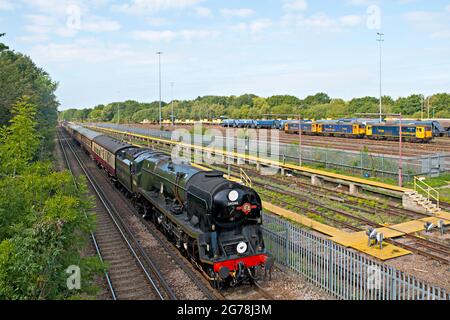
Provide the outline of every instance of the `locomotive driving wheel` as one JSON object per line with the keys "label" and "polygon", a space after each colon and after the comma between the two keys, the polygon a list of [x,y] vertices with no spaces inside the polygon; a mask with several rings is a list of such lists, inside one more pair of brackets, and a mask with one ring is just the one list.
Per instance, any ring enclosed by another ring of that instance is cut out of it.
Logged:
{"label": "locomotive driving wheel", "polygon": [[210,279],[210,283],[213,288],[220,291],[222,282],[219,277],[214,271],[212,267],[208,267],[208,275]]}

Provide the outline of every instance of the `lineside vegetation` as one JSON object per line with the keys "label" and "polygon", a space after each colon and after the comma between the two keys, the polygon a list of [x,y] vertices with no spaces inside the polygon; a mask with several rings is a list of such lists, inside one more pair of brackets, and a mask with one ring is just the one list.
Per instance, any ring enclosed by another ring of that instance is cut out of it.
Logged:
{"label": "lineside vegetation", "polygon": [[[72,177],[68,171],[58,172],[52,160],[53,155],[58,103],[55,96],[56,85],[44,71],[36,67],[30,58],[10,50],[0,42],[0,214],[0,299],[63,299],[89,297],[95,294],[97,289],[92,283],[93,276],[99,273],[102,267],[97,257],[81,256],[81,250],[86,247],[88,231],[93,229],[93,219],[83,213],[92,208],[92,200],[87,197],[86,184],[82,179],[77,179],[79,188],[76,188]],[[70,275],[65,271],[72,266],[78,266],[81,270],[81,288],[77,290],[69,290],[67,280]]]}

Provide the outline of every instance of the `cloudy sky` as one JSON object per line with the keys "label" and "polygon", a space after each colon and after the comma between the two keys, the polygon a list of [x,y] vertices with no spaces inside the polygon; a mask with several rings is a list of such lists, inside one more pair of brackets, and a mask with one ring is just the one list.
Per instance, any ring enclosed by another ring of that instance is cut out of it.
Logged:
{"label": "cloudy sky", "polygon": [[436,0],[341,0],[248,0],[244,1],[186,0],[0,0],[0,32],[7,32],[6,42],[10,47],[29,55],[60,84],[58,95],[63,109],[74,107],[90,107],[97,104],[127,99],[149,101],[158,100],[158,51],[162,51],[163,99],[171,101],[173,81],[173,97],[179,99],[189,99],[204,95],[223,95],[253,93],[263,96],[278,94],[291,94],[301,97],[321,91],[327,92],[330,96],[348,99],[357,96],[378,95],[378,52],[377,32],[384,33],[383,51],[384,93],[395,97],[416,93],[427,94],[450,91],[450,1]]}

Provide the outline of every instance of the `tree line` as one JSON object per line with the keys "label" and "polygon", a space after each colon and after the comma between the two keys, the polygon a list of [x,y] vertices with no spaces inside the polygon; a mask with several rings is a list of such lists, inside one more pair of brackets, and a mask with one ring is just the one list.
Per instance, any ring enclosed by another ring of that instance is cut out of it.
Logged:
{"label": "tree line", "polygon": [[[176,119],[186,120],[217,119],[223,117],[235,119],[258,119],[267,117],[272,114],[290,114],[301,115],[305,118],[316,119],[354,117],[362,113],[379,113],[379,99],[374,97],[355,98],[349,101],[341,99],[332,99],[325,93],[318,93],[302,99],[289,95],[278,95],[266,98],[250,94],[238,96],[209,96],[199,97],[193,100],[175,100],[168,103],[162,102],[162,113],[163,119],[171,119],[172,108]],[[84,121],[133,123],[145,121],[157,121],[159,117],[159,102],[145,103],[129,100],[122,102],[115,102],[104,105],[98,105],[93,108],[75,109],[66,110],[60,113],[61,120],[86,122]],[[401,97],[395,100],[387,95],[382,98],[383,112],[388,113],[399,113],[416,118],[421,118],[423,109],[423,116],[427,118],[428,100],[422,95],[416,94],[405,97]],[[440,93],[429,97],[430,117],[443,118],[450,118],[450,94]]]}
{"label": "tree line", "polygon": [[[92,201],[87,196],[85,180],[77,179],[78,189],[69,171],[57,171],[53,155],[58,104],[55,94],[57,85],[46,72],[36,66],[30,58],[11,50],[4,44],[0,42],[0,300],[11,299],[66,299],[95,294],[97,289],[92,283],[93,276],[98,274],[103,267],[97,258],[81,255],[81,250],[87,246],[88,231],[93,229],[94,222],[91,216],[83,214],[92,207]],[[78,266],[81,270],[81,290],[70,291],[66,279],[71,275],[66,272],[70,266]]]}

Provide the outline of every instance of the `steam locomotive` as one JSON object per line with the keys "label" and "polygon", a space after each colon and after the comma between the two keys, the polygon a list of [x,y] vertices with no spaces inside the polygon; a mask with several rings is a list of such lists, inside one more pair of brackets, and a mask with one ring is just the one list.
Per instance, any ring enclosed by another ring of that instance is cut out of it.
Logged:
{"label": "steam locomotive", "polygon": [[150,219],[208,278],[214,287],[234,286],[240,283],[259,279],[262,271],[270,270],[274,260],[267,254],[261,230],[262,220],[262,203],[258,194],[252,189],[240,184],[225,179],[221,171],[204,171],[196,168],[185,162],[176,161],[164,153],[131,145],[79,126],[67,123],[63,125],[69,133],[100,167],[106,171],[114,183],[123,188],[137,206],[146,219]]}

